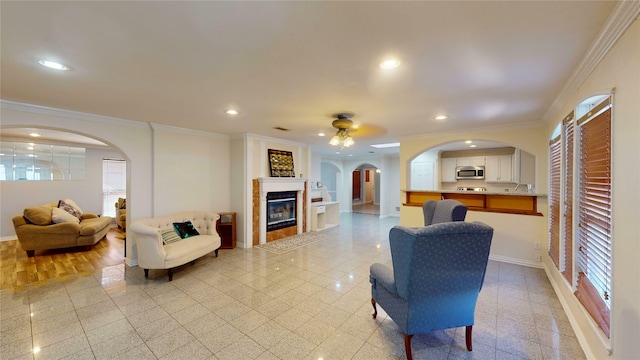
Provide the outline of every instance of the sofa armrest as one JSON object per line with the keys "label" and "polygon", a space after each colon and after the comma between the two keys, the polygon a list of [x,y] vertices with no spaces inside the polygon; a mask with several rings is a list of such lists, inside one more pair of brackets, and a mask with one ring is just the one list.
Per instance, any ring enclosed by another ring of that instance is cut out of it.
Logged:
{"label": "sofa armrest", "polygon": [[97,218],[98,218],[98,216],[97,214],[89,213],[83,213],[82,216],[82,220],[86,219]]}
{"label": "sofa armrest", "polygon": [[376,288],[376,286],[381,285],[385,288],[392,293],[397,293],[396,284],[395,285],[394,275],[393,271],[388,267],[379,263],[375,263],[370,266],[370,281],[373,287]]}
{"label": "sofa armrest", "polygon": [[138,264],[141,268],[148,269],[159,269],[164,268],[164,263],[167,255],[162,240],[159,228],[147,225],[141,221],[135,221],[129,226],[134,235],[135,245],[137,249],[138,257]]}

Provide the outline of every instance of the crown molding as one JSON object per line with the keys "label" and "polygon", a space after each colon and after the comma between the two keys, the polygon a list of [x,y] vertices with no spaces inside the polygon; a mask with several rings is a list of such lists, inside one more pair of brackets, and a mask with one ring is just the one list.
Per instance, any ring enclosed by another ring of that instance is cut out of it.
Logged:
{"label": "crown molding", "polygon": [[248,140],[260,140],[264,141],[277,142],[283,144],[293,145],[298,146],[305,148],[309,148],[309,144],[288,140],[276,138],[250,133],[245,133],[245,138]]}
{"label": "crown molding", "polygon": [[204,131],[165,125],[153,123],[147,124],[154,130],[163,130],[168,132],[185,134],[190,135],[201,136],[211,138],[215,138],[219,139],[230,140],[230,136],[222,134],[215,133]]}
{"label": "crown molding", "polygon": [[634,0],[630,1],[620,1],[607,20],[601,29],[599,33],[587,51],[556,99],[543,117],[543,121],[547,122],[554,121],[550,117],[566,105],[569,99],[591,74],[596,67],[640,14],[640,1]]}
{"label": "crown molding", "polygon": [[44,106],[24,103],[0,99],[0,108],[5,109],[27,112],[36,114],[69,118],[79,120],[106,123],[117,125],[123,125],[144,128],[148,127],[147,123],[93,114]]}

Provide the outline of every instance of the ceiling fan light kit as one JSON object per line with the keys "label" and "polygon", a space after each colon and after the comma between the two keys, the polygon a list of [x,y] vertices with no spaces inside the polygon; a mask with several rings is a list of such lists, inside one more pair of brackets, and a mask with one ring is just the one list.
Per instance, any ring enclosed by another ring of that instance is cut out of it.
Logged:
{"label": "ceiling fan light kit", "polygon": [[337,119],[332,122],[332,126],[337,129],[337,133],[333,136],[329,143],[334,146],[350,147],[355,144],[354,140],[349,134],[349,130],[353,128],[353,121],[348,119],[354,115],[350,113],[341,113],[336,115]]}

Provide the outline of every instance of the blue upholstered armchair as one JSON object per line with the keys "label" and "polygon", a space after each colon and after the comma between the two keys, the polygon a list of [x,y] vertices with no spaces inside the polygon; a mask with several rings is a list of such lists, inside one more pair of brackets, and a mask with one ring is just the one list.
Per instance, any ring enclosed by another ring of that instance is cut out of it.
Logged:
{"label": "blue upholstered armchair", "polygon": [[410,342],[413,335],[437,330],[466,326],[466,345],[468,350],[472,351],[472,331],[476,302],[483,283],[493,234],[492,228],[480,222],[449,222],[423,227],[413,228],[398,226],[391,228],[389,236],[393,270],[377,262],[370,267],[370,281],[372,285],[372,304],[374,309],[373,318],[377,316],[376,304],[379,304],[404,333],[406,355],[408,359],[412,359]]}
{"label": "blue upholstered armchair", "polygon": [[424,226],[426,226],[443,222],[460,221],[464,221],[467,213],[467,206],[456,200],[450,199],[440,200],[441,201],[429,200],[423,203]]}

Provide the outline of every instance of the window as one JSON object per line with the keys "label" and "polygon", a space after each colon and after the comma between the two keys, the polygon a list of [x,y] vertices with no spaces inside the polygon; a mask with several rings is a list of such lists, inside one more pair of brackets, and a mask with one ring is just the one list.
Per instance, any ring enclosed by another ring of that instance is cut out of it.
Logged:
{"label": "window", "polygon": [[549,255],[557,267],[559,267],[560,239],[560,224],[561,220],[560,201],[561,177],[561,137],[559,136],[550,142],[549,149],[549,164],[550,168],[549,172],[550,176],[549,183],[549,195],[548,199],[549,205]]}
{"label": "window", "polygon": [[564,119],[549,146],[549,255],[566,280],[576,289],[575,295],[608,337],[609,337],[611,285],[611,123],[611,97],[595,97],[582,102],[576,111],[584,115],[576,121],[573,111]]}
{"label": "window", "polygon": [[573,191],[574,173],[574,123],[574,112],[572,112],[564,119],[562,133],[563,139],[562,143],[563,151],[563,171],[564,187],[562,204],[563,208],[562,215],[563,213],[562,233],[564,245],[563,248],[563,261],[560,268],[566,280],[572,284],[574,283],[573,274],[573,200],[574,196]]}
{"label": "window", "polygon": [[580,270],[576,295],[606,334],[609,335],[611,284],[611,156],[611,106],[610,101],[605,101],[581,118],[578,122],[579,166],[577,190],[578,204],[577,212],[578,216],[577,241],[578,245],[577,260],[577,266]]}
{"label": "window", "polygon": [[115,204],[118,200],[119,197],[126,198],[126,161],[122,160],[117,160],[105,159],[103,162],[103,214],[106,216],[115,217]]}

